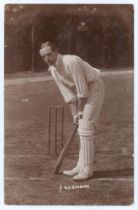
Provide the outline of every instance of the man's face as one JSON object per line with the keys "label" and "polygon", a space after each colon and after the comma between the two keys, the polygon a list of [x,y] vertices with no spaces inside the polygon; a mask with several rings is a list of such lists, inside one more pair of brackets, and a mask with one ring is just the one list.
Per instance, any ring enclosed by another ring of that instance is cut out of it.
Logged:
{"label": "man's face", "polygon": [[52,65],[56,63],[57,55],[57,51],[55,50],[54,52],[50,46],[46,46],[48,47],[45,47],[45,51],[42,56],[42,57],[44,61],[45,62],[49,65]]}

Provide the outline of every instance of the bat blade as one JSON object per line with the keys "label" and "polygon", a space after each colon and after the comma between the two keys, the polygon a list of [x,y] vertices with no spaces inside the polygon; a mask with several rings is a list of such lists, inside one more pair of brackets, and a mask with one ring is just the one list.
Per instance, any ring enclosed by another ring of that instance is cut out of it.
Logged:
{"label": "bat blade", "polygon": [[77,129],[78,126],[76,124],[72,131],[67,140],[57,160],[57,161],[54,172],[56,175],[58,173],[60,169],[64,159],[66,155],[70,145],[71,144],[76,133]]}

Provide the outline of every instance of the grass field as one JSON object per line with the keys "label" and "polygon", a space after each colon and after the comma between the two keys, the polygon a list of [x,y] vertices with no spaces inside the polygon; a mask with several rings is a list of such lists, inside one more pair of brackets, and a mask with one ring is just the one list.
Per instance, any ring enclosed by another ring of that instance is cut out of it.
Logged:
{"label": "grass field", "polygon": [[[56,157],[52,157],[48,155],[47,141],[48,139],[48,106],[53,105],[61,105],[65,107],[64,139],[66,140],[72,127],[72,118],[68,106],[64,102],[55,84],[52,80],[31,82],[20,84],[6,85],[5,88],[5,204],[52,205],[128,205],[133,203],[133,115],[133,73],[116,75],[108,74],[103,77],[106,87],[106,94],[105,101],[101,115],[99,125],[95,137],[96,150],[95,154],[94,173],[93,178],[83,182],[75,182],[72,179],[61,174],[55,176],[53,172],[56,161]],[[63,164],[62,169],[72,168],[76,162],[78,151],[78,137],[77,135]],[[69,189],[79,185],[87,186],[87,189]]]}

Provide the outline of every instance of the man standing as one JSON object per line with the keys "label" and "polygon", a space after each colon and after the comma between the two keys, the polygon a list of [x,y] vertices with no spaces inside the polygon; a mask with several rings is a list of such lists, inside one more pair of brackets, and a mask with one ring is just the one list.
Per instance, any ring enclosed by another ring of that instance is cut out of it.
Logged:
{"label": "man standing", "polygon": [[65,102],[69,104],[73,118],[74,123],[78,125],[78,131],[80,138],[80,146],[78,162],[74,168],[70,170],[63,171],[63,175],[73,176],[73,180],[85,180],[89,178],[93,175],[94,149],[94,131],[97,124],[100,112],[103,104],[104,96],[104,85],[102,80],[100,77],[100,71],[90,65],[79,57],[75,55],[62,55],[58,53],[57,49],[53,43],[49,42],[46,42],[41,45],[40,54],[45,62],[49,65],[49,70],[53,78],[58,86],[61,93],[64,98]]}

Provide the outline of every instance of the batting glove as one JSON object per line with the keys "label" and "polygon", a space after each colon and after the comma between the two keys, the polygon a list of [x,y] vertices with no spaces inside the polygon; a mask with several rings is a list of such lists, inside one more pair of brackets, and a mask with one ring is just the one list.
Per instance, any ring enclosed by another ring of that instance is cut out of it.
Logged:
{"label": "batting glove", "polygon": [[73,124],[79,125],[77,124],[79,124],[79,115],[77,114],[73,116]]}

